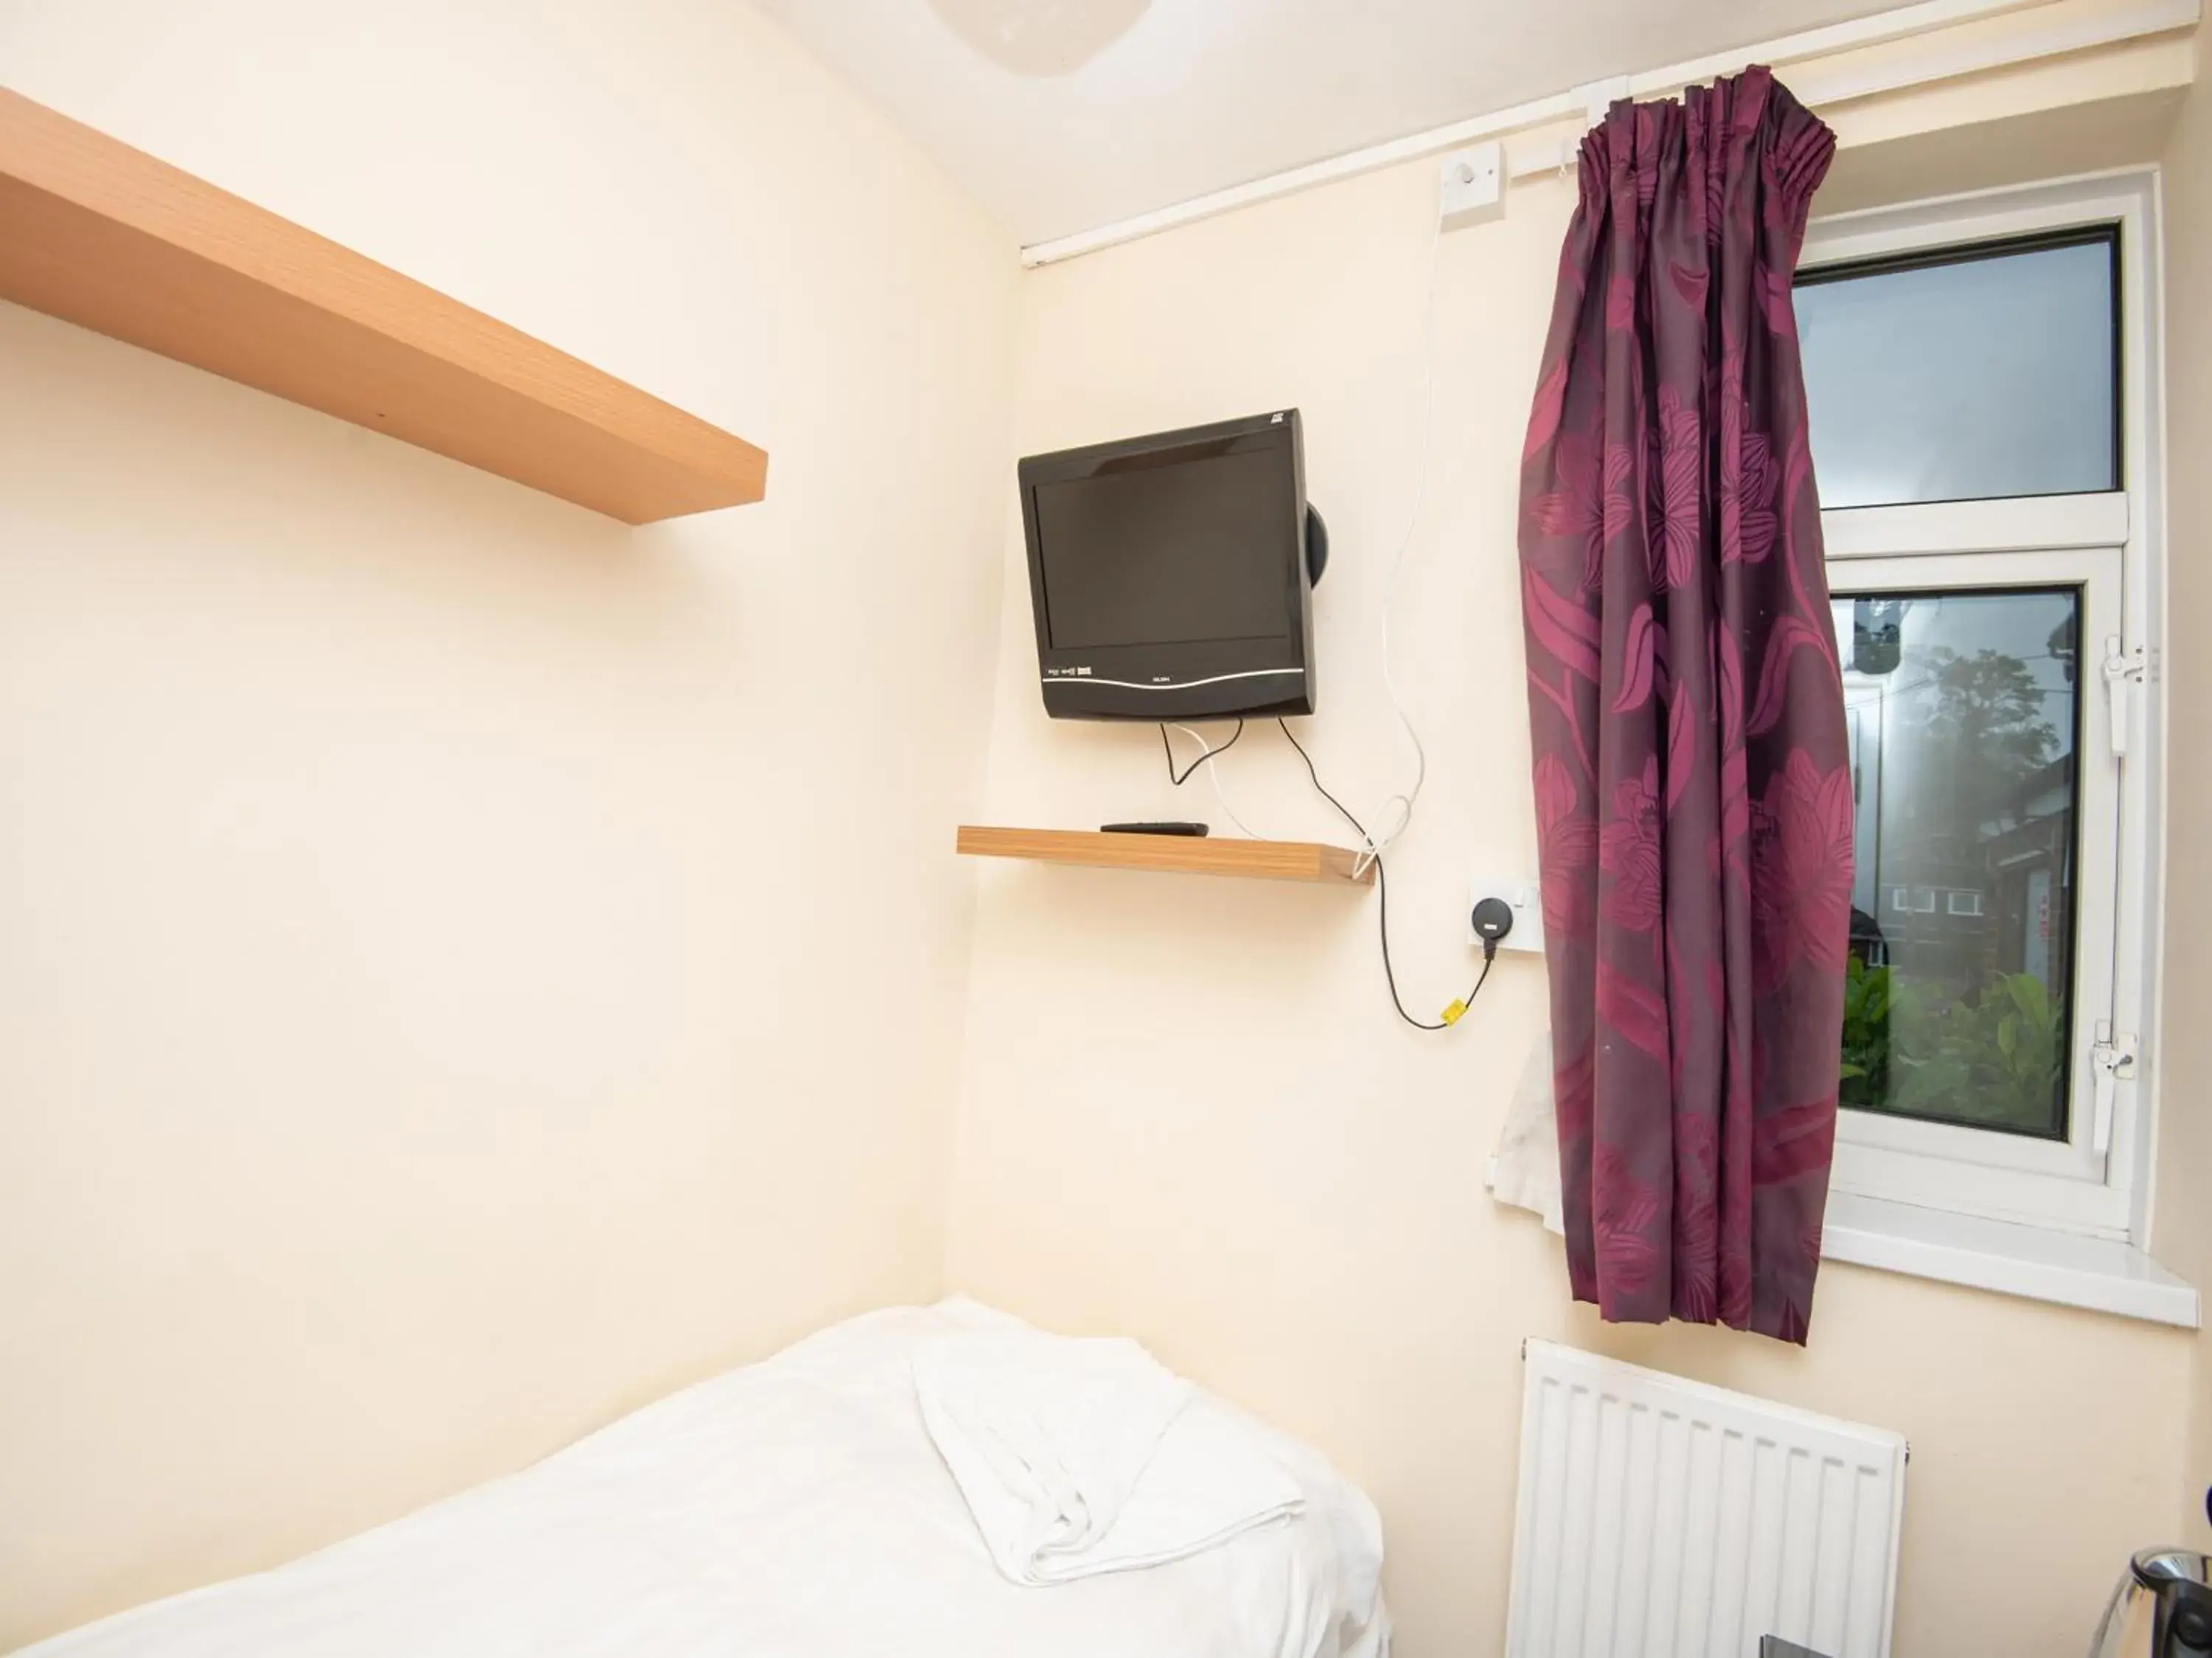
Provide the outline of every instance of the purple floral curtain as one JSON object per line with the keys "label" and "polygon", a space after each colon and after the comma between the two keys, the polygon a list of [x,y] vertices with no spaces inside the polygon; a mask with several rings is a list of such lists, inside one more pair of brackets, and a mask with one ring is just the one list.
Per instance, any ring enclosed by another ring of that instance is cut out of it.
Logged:
{"label": "purple floral curtain", "polygon": [[1833,1140],[1853,852],[1853,799],[1790,284],[1812,197],[1832,156],[1833,135],[1759,67],[1670,104],[1616,104],[1580,149],[1580,186],[1524,453],[1520,540],[1566,1234],[1572,1291],[1612,1320],[1723,1322],[1796,1343],[1806,1339]]}

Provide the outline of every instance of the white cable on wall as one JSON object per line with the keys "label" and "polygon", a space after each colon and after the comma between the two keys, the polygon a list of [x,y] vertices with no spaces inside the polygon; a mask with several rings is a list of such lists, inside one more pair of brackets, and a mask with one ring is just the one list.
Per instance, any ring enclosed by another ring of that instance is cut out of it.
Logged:
{"label": "white cable on wall", "polygon": [[1395,809],[1395,820],[1369,838],[1355,871],[1358,874],[1408,828],[1425,780],[1426,752],[1395,678],[1392,619],[1400,580],[1425,510],[1430,469],[1435,395],[1435,316],[1443,222],[1440,213],[1435,216],[1427,265],[1419,347],[1423,381],[1415,489],[1406,526],[1397,545],[1383,588],[1381,625],[1382,674],[1394,711],[1415,754],[1415,777],[1410,789],[1386,798],[1384,808]]}
{"label": "white cable on wall", "polygon": [[[1386,797],[1383,804],[1395,819],[1377,833],[1363,833],[1354,874],[1360,876],[1408,828],[1426,778],[1426,750],[1395,677],[1392,616],[1401,578],[1424,515],[1430,472],[1435,397],[1435,314],[1441,259],[1443,218],[1437,215],[1429,249],[1419,349],[1423,380],[1415,486],[1406,524],[1397,543],[1383,586],[1381,612],[1382,672],[1394,712],[1413,752],[1416,772],[1410,788]],[[1196,741],[1201,752],[1185,773],[1204,765],[1219,803],[1231,821],[1248,838],[1262,838],[1237,815],[1224,790],[1218,757],[1229,745],[1215,749],[1202,735],[1186,724],[1176,723],[1174,728]]]}

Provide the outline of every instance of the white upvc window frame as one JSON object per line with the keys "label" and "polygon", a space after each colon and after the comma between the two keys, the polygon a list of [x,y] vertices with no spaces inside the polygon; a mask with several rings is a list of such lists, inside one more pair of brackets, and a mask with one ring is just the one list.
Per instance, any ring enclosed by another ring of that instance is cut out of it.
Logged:
{"label": "white upvc window frame", "polygon": [[[2156,173],[2133,171],[1841,216],[1813,225],[1800,264],[1805,269],[2094,225],[2117,225],[2120,243],[2122,489],[2108,493],[1831,510],[1822,514],[1831,585],[1836,592],[2079,585],[2085,597],[2076,674],[2081,707],[2074,982],[2070,988],[2069,1137],[2064,1143],[1849,1110],[1840,1113],[1832,1190],[1844,1195],[2148,1248],[2155,1120],[2154,1016],[2162,850],[2160,773],[2166,723],[2160,673],[2164,585],[2160,271]],[[2134,1039],[2133,1072],[2106,1076],[2109,1125],[2099,1123],[2098,1036]],[[2100,670],[2108,635],[2142,652],[2141,676],[2112,682]],[[2114,753],[2114,698],[2120,698],[2124,755]]]}
{"label": "white upvc window frame", "polygon": [[[2069,1137],[2062,1141],[1846,1109],[1840,1119],[1832,1184],[1838,1190],[2109,1236],[2128,1235],[2127,1185],[2111,1179],[2115,1158],[2124,1167],[2134,1113],[2124,1129],[2117,1100],[2110,1125],[2097,1122],[2094,1048],[2100,1025],[2112,1019],[2117,941],[2118,850],[2124,814],[2104,687],[2093,666],[2099,640],[2121,631],[2123,552],[2115,547],[2024,552],[1916,553],[1832,562],[1830,578],[1835,594],[2069,588],[2080,592],[2080,637],[2090,645],[2077,666],[2076,694],[2080,701],[2075,798],[2076,863],[2073,884],[2074,947],[2069,954]],[[1911,888],[1915,913],[1941,913],[1940,889]]]}

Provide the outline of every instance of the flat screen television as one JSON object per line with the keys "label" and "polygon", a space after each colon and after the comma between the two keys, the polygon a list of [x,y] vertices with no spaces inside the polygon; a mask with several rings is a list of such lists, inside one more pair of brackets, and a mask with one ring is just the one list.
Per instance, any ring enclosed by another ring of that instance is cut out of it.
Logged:
{"label": "flat screen television", "polygon": [[1325,555],[1324,533],[1305,500],[1299,412],[1294,410],[1023,459],[1018,466],[1042,699],[1052,716],[1155,721],[1314,712],[1311,588]]}

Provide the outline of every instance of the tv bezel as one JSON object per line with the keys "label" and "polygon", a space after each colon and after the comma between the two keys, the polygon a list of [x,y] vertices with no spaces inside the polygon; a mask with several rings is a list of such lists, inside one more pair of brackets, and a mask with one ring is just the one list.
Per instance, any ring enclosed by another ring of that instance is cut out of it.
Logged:
{"label": "tv bezel", "polygon": [[[1305,545],[1307,514],[1300,412],[1292,407],[1237,419],[1023,458],[1018,467],[1042,696],[1047,713],[1055,718],[1146,721],[1312,714],[1315,704],[1311,590]],[[1041,485],[1087,479],[1133,457],[1157,457],[1181,448],[1213,448],[1219,455],[1288,450],[1292,536],[1284,549],[1286,628],[1280,637],[1060,649],[1053,645],[1035,491]]]}

